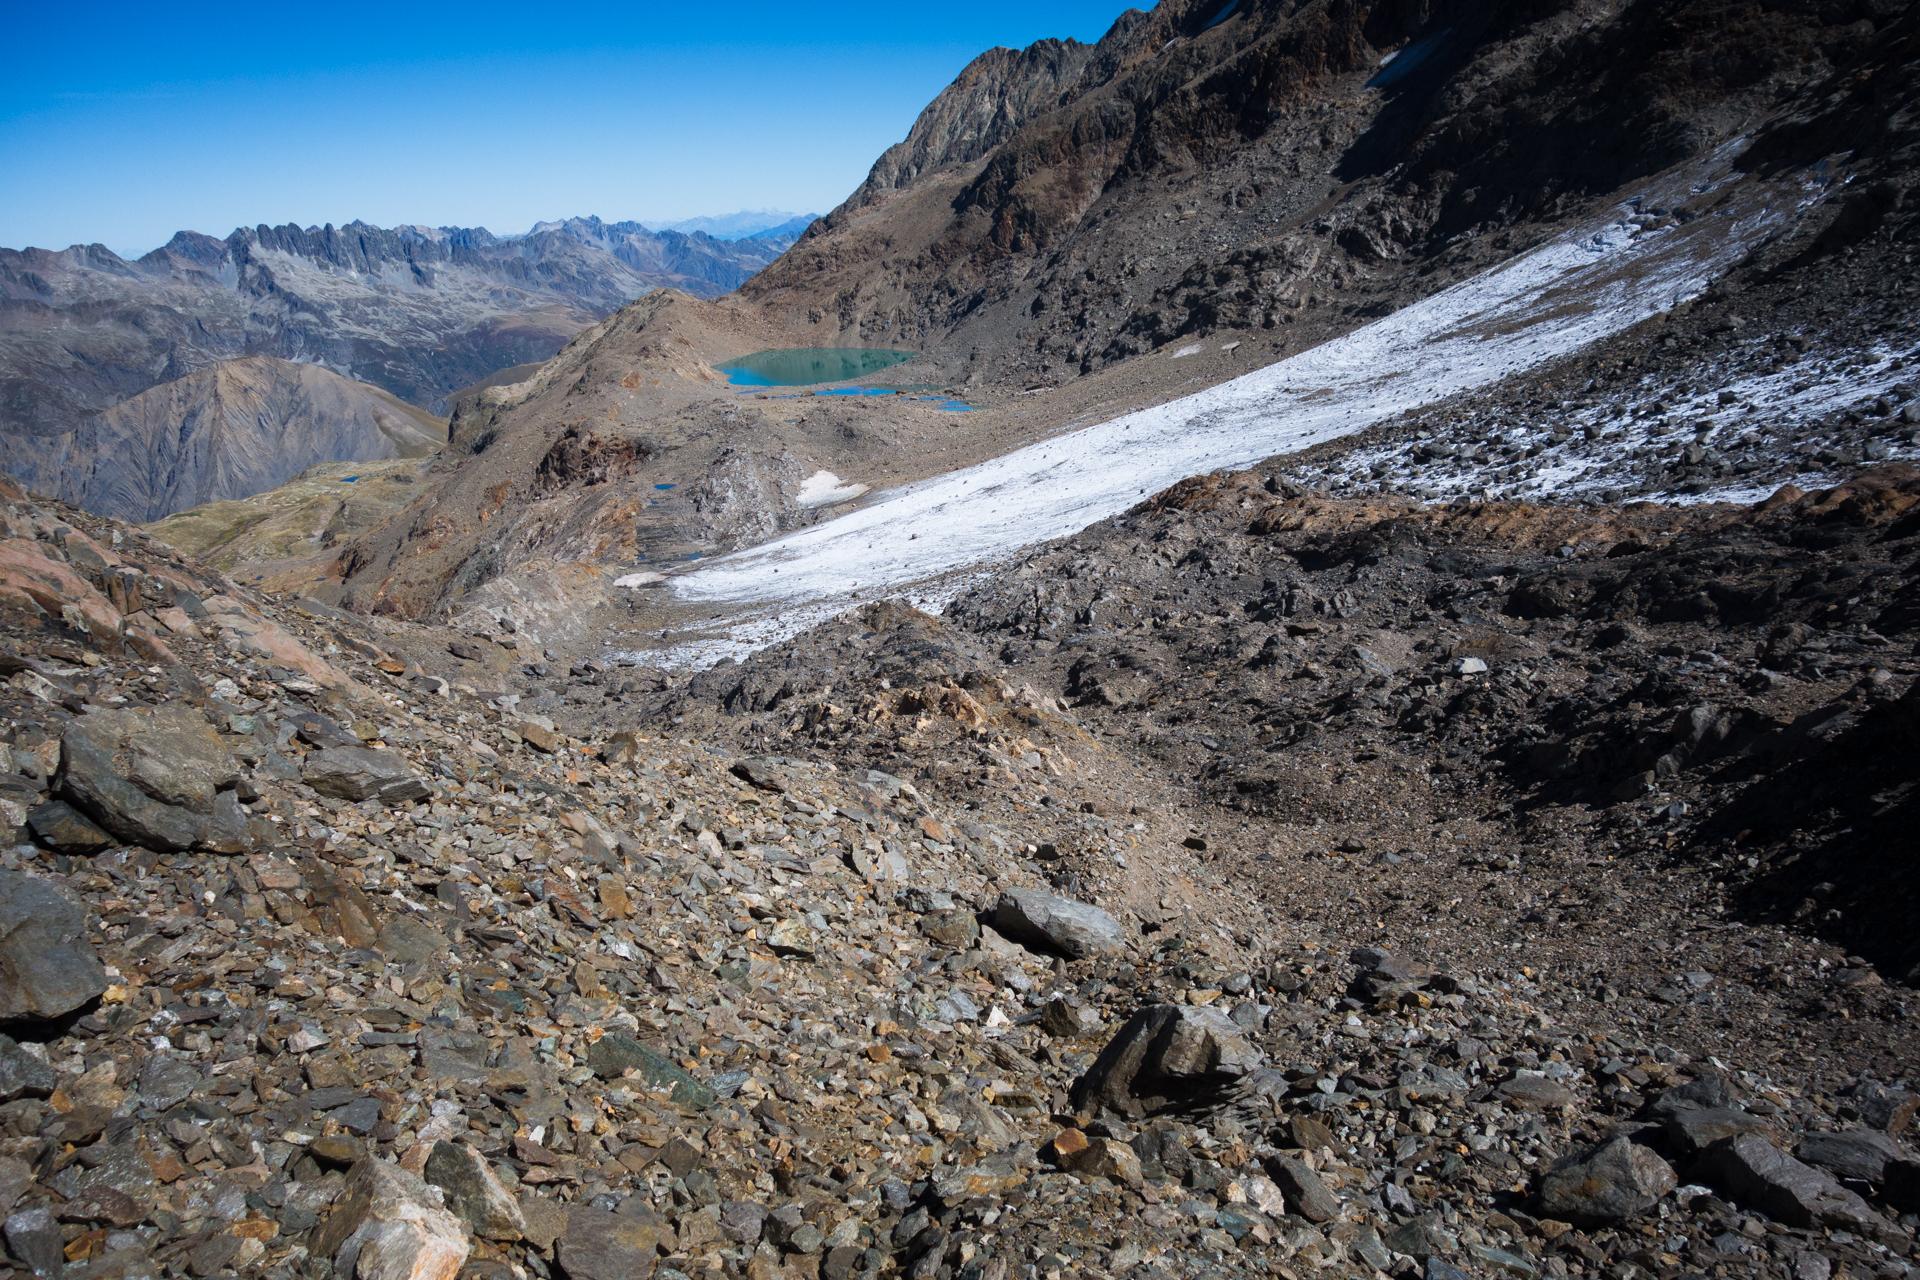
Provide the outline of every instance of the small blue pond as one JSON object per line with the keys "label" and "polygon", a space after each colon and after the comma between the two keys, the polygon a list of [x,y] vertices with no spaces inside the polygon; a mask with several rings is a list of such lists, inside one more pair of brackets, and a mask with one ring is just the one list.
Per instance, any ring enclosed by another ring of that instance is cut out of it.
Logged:
{"label": "small blue pond", "polygon": [[891,349],[845,348],[792,348],[761,351],[715,366],[727,376],[730,385],[751,387],[802,386],[845,381],[866,376],[913,359],[915,353]]}

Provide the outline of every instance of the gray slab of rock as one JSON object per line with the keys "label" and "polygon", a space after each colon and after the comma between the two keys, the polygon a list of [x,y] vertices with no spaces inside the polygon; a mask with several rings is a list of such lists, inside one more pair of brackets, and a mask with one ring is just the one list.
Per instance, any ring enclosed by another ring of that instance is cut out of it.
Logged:
{"label": "gray slab of rock", "polygon": [[1624,1136],[1619,1136],[1571,1154],[1553,1165],[1543,1178],[1538,1195],[1542,1215],[1585,1227],[1621,1222],[1647,1212],[1679,1182],[1673,1168],[1656,1153]]}
{"label": "gray slab of rock", "polygon": [[59,1018],[80,1008],[104,993],[107,985],[105,970],[86,935],[86,911],[51,880],[15,871],[0,871],[0,1024]]}
{"label": "gray slab of rock", "polygon": [[[216,837],[215,796],[237,776],[234,761],[205,717],[188,706],[171,705],[94,711],[71,722],[62,735],[62,764],[56,782],[63,799],[119,839],[161,851],[187,851]],[[236,832],[218,832],[218,843],[231,843]]]}
{"label": "gray slab of rock", "polygon": [[1125,939],[1120,925],[1107,913],[1092,905],[1033,889],[1016,889],[1003,892],[996,902],[990,922],[1001,934],[1034,950],[1076,958],[1123,947]]}
{"label": "gray slab of rock", "polygon": [[1811,1134],[1802,1139],[1795,1152],[1801,1161],[1828,1171],[1838,1177],[1877,1185],[1886,1178],[1889,1167],[1912,1158],[1903,1148],[1882,1130],[1858,1128],[1842,1132]]}
{"label": "gray slab of rock", "polygon": [[1502,1099],[1521,1107],[1540,1110],[1555,1110],[1572,1104],[1575,1100],[1573,1093],[1562,1084],[1543,1075],[1523,1072],[1501,1083],[1496,1090]]}
{"label": "gray slab of rock", "polygon": [[441,1141],[436,1143],[424,1165],[424,1180],[442,1190],[448,1209],[462,1219],[473,1233],[489,1240],[512,1242],[525,1238],[526,1221],[520,1205],[478,1152],[463,1144]]}
{"label": "gray slab of rock", "polygon": [[48,1097],[53,1091],[57,1082],[55,1073],[50,1065],[6,1036],[0,1034],[0,1103],[10,1102],[23,1097]]}
{"label": "gray slab of rock", "polygon": [[1316,1224],[1334,1221],[1340,1214],[1340,1201],[1317,1171],[1302,1158],[1282,1154],[1268,1157],[1264,1163],[1268,1175],[1283,1193],[1285,1200],[1301,1218]]}
{"label": "gray slab of rock", "polygon": [[614,1212],[577,1204],[568,1211],[566,1227],[555,1246],[559,1274],[567,1280],[647,1280],[653,1273],[661,1243],[671,1241],[672,1233],[652,1212]]}
{"label": "gray slab of rock", "polygon": [[1700,1107],[1671,1110],[1664,1118],[1664,1133],[1672,1148],[1683,1155],[1694,1155],[1732,1137],[1748,1135],[1769,1139],[1774,1135],[1774,1127],[1763,1118],[1733,1107]]}
{"label": "gray slab of rock", "polygon": [[430,793],[426,783],[414,774],[404,759],[395,753],[366,747],[331,747],[307,755],[302,767],[302,780],[315,791],[321,794],[354,802],[377,800],[389,804],[405,803],[425,797]]}
{"label": "gray slab of rock", "polygon": [[364,1280],[453,1280],[465,1262],[471,1249],[466,1228],[443,1204],[440,1192],[397,1164],[366,1158],[352,1168],[329,1216],[315,1234],[311,1248],[315,1255],[332,1259],[336,1275]]}
{"label": "gray slab of rock", "polygon": [[1702,1153],[1694,1174],[1737,1200],[1789,1226],[1806,1227],[1825,1225],[1871,1228],[1879,1222],[1866,1202],[1825,1173],[1786,1154],[1761,1137],[1749,1134],[1724,1139]]}
{"label": "gray slab of rock", "polygon": [[64,1237],[50,1210],[42,1205],[13,1212],[5,1219],[4,1232],[9,1254],[36,1275],[57,1277],[65,1268]]}
{"label": "gray slab of rock", "polygon": [[1104,1108],[1132,1118],[1181,1107],[1209,1105],[1220,1100],[1228,1089],[1263,1065],[1265,1058],[1223,1011],[1213,1008],[1160,1004],[1141,1009],[1124,1024],[1073,1088],[1074,1106],[1081,1111]]}
{"label": "gray slab of rock", "polygon": [[67,853],[88,854],[96,852],[113,843],[112,836],[63,800],[51,800],[27,812],[27,825],[35,840],[45,847]]}

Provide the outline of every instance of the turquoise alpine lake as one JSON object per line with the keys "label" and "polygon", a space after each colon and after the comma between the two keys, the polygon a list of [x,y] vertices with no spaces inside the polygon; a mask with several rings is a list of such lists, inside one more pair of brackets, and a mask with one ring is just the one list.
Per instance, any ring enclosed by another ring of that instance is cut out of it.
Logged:
{"label": "turquoise alpine lake", "polygon": [[765,350],[714,366],[735,386],[750,387],[801,386],[843,381],[866,376],[915,358],[913,352],[889,349],[845,348],[793,348]]}

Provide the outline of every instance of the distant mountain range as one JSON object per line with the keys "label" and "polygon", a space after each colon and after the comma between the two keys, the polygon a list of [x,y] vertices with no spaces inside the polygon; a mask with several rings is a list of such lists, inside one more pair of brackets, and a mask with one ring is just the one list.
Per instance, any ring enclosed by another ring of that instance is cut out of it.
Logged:
{"label": "distant mountain range", "polygon": [[675,231],[689,234],[700,233],[719,240],[728,241],[765,237],[798,238],[819,214],[762,210],[758,211],[743,211],[724,215],[695,217],[673,222],[648,222],[643,224],[656,231]]}
{"label": "distant mountain range", "polygon": [[[97,244],[58,250],[0,250],[0,470],[83,502],[98,494],[112,513],[148,519],[209,496],[240,496],[234,483],[214,484],[211,473],[174,477],[150,494],[130,477],[100,478],[90,469],[119,462],[91,458],[83,441],[116,439],[98,415],[153,388],[238,357],[261,356],[314,365],[436,412],[451,393],[509,366],[546,360],[582,329],[648,291],[672,287],[703,298],[728,293],[781,254],[798,230],[720,239],[700,231],[652,230],[638,223],[572,217],[508,237],[481,228],[264,225],[236,230],[223,239],[185,230],[151,253],[130,261]],[[182,465],[218,467],[203,450],[182,449]],[[276,485],[295,473],[277,465],[258,475]],[[309,429],[298,414],[281,423],[288,432]],[[321,425],[317,437],[344,441],[333,425]],[[72,475],[49,472],[54,457],[65,459]]]}

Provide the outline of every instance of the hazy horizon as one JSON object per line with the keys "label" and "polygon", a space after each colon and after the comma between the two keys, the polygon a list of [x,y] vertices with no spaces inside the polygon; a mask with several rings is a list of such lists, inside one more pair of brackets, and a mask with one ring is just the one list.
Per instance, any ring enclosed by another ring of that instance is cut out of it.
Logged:
{"label": "hazy horizon", "polygon": [[685,12],[636,14],[632,7],[575,7],[546,30],[531,29],[522,9],[466,5],[447,23],[394,25],[390,9],[348,9],[317,29],[296,12],[255,11],[246,24],[183,24],[163,11],[129,5],[23,7],[11,23],[18,48],[37,50],[0,89],[0,166],[18,178],[0,192],[0,246],[57,249],[96,242],[134,258],[187,229],[217,236],[258,224],[479,226],[515,235],[541,221],[582,215],[659,224],[760,208],[825,213],[853,191],[881,151],[904,136],[918,112],[978,52],[1052,36],[1098,39],[1126,7],[1124,0],[1072,1],[1045,7],[992,2],[938,15],[870,2],[839,4],[831,14],[756,3],[733,7],[724,32]]}

